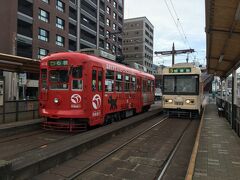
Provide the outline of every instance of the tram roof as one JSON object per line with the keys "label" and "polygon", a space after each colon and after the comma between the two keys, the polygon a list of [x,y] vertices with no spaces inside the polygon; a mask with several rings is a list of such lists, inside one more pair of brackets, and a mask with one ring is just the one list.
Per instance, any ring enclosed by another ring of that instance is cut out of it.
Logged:
{"label": "tram roof", "polygon": [[6,54],[0,53],[0,69],[5,71],[16,72],[24,72],[39,73],[40,61],[40,60],[33,59],[17,56]]}
{"label": "tram roof", "polygon": [[240,18],[240,0],[205,0],[206,16],[206,23],[207,45],[207,68],[209,74],[214,74],[219,76],[224,77],[228,76],[232,70],[238,68],[240,64],[240,22],[239,24]]}

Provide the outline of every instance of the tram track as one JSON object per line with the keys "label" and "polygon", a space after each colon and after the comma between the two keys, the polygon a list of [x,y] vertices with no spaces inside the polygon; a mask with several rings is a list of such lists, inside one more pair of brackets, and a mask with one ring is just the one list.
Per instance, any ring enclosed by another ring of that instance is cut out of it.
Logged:
{"label": "tram track", "polygon": [[119,146],[108,153],[104,156],[92,163],[88,166],[81,170],[82,171],[77,172],[71,176],[66,179],[71,180],[72,180],[76,178],[91,168],[100,163],[105,159],[109,157],[113,154],[115,153],[133,141],[139,137],[152,129],[163,122],[169,118],[167,117],[165,117],[162,119],[161,120],[150,127],[141,132],[133,137],[129,140]]}
{"label": "tram track", "polygon": [[22,133],[19,135],[15,135],[0,139],[0,150],[1,154],[0,155],[0,159],[9,160],[11,160],[20,156],[25,153],[32,151],[32,150],[44,148],[50,144],[55,143],[59,141],[63,141],[63,140],[72,136],[72,134],[61,134],[57,132],[53,132],[44,130],[39,130],[36,132],[28,132]]}
{"label": "tram track", "polygon": [[[127,132],[123,133],[120,137],[116,136],[106,143],[94,148],[83,154],[55,168],[53,168],[37,177],[36,179],[47,178],[50,172],[57,176],[62,175],[64,179],[92,179],[111,178],[132,179],[133,177],[141,179],[147,178],[150,179],[161,179],[160,175],[164,176],[166,171],[179,147],[186,131],[190,128],[192,122],[191,120],[175,119],[164,117],[158,117],[143,123],[137,127]],[[149,166],[151,171],[155,171],[153,174],[145,176],[145,174],[140,176],[134,174],[140,166]],[[72,168],[73,173],[67,173],[61,172],[57,169],[59,168],[63,170],[65,166],[68,170]],[[160,144],[155,144],[151,142],[151,139],[157,140]],[[145,154],[150,157],[142,157],[141,154]],[[146,143],[149,151],[145,149]],[[135,175],[131,178],[129,174],[133,174]],[[118,171],[127,171],[125,172],[121,172],[121,176]],[[147,139],[147,137],[152,137],[153,138]],[[116,167],[120,164],[121,167]],[[79,165],[76,163],[80,161]],[[134,161],[141,161],[137,163]],[[195,124],[198,121],[194,121]],[[78,169],[77,166],[81,166]],[[153,160],[153,162],[149,161]]]}
{"label": "tram track", "polygon": [[113,136],[117,136],[153,118],[161,114],[161,110],[158,108],[143,114],[135,116],[125,120],[113,123],[109,125],[94,129],[83,133],[70,135],[66,133],[41,130],[37,130],[37,132],[30,131],[16,135],[9,136],[1,139],[0,148],[1,153],[0,158],[7,161],[11,164],[11,171],[8,173],[10,178],[17,179],[31,179],[38,174],[51,168],[55,166],[58,166],[63,163],[70,159],[75,157],[79,154],[86,152],[93,147],[97,146],[111,138]]}
{"label": "tram track", "polygon": [[[65,179],[71,180],[76,179],[87,179],[89,178],[88,173],[92,171],[93,172],[95,171],[94,168],[96,166],[100,167],[102,163],[106,165],[106,163],[104,163],[104,161],[120,151],[131,143],[150,131],[156,127],[160,126],[162,130],[167,125],[169,121],[173,121],[172,120],[171,118],[166,118],[166,117],[161,120],[150,127],[147,128],[141,132],[137,134],[129,140],[128,140],[114,149],[110,151],[110,152],[96,160],[84,168],[76,172],[70,176]],[[164,176],[173,158],[178,150],[181,143],[187,131],[190,127],[192,123],[192,120],[187,121],[189,122],[185,122],[185,124],[182,128],[182,130],[179,134],[176,139],[177,139],[172,148],[168,150],[168,153],[166,153],[165,159],[159,167],[159,169],[156,173],[154,177],[154,179],[159,179],[157,180],[163,179]],[[178,119],[177,121],[183,121],[182,119]],[[96,178],[91,178],[90,176],[90,179],[98,179]],[[110,175],[115,178],[117,178],[113,175]]]}
{"label": "tram track", "polygon": [[182,133],[175,144],[174,147],[169,154],[167,158],[163,164],[159,172],[159,176],[154,179],[160,180],[163,179],[164,176],[166,172],[170,165],[173,158],[176,154],[177,151],[179,147],[182,142],[184,136],[189,127],[192,122],[191,120],[184,129]]}

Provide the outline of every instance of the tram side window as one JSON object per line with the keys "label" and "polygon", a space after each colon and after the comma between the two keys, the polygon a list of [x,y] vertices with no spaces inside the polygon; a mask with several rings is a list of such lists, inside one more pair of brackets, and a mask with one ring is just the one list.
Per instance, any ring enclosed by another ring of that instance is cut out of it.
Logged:
{"label": "tram side window", "polygon": [[151,92],[151,81],[149,79],[147,82],[147,92]]}
{"label": "tram side window", "polygon": [[132,91],[136,91],[136,77],[134,76],[133,75],[131,79],[132,85]]}
{"label": "tram side window", "polygon": [[98,91],[102,91],[102,71],[98,71]]}
{"label": "tram side window", "polygon": [[72,77],[75,78],[82,78],[82,66],[78,66],[80,67],[76,67],[72,68]]}
{"label": "tram side window", "polygon": [[144,80],[142,82],[142,92],[147,92],[147,82],[148,81]]}
{"label": "tram side window", "polygon": [[137,90],[138,92],[141,91],[141,81],[138,77],[137,82]]}
{"label": "tram side window", "polygon": [[47,69],[42,69],[41,72],[41,80],[42,88],[47,88]]}
{"label": "tram side window", "polygon": [[131,91],[130,90],[130,76],[129,75],[125,75],[124,87],[124,91],[127,92]]}
{"label": "tram side window", "polygon": [[113,92],[114,90],[114,71],[108,70],[107,69],[106,74],[105,87],[105,91],[108,92]]}
{"label": "tram side window", "polygon": [[121,73],[116,73],[116,90],[117,92],[121,92],[122,90],[122,77],[123,77]]}
{"label": "tram side window", "polygon": [[154,82],[155,81],[151,80],[151,92],[154,93]]}
{"label": "tram side window", "polygon": [[96,83],[97,75],[97,71],[96,70],[92,70],[92,91],[95,91],[96,89]]}
{"label": "tram side window", "polygon": [[72,68],[72,76],[74,79],[72,81],[72,89],[75,90],[82,90],[83,88],[83,82],[81,78],[82,78],[82,66],[78,66],[80,67],[76,67]]}

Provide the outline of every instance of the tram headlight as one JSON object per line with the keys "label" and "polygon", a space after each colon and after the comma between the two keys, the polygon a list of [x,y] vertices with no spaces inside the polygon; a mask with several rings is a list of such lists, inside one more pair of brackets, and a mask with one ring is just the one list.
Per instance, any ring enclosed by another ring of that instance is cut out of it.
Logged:
{"label": "tram headlight", "polygon": [[194,104],[194,100],[192,99],[189,99],[185,100],[186,104]]}
{"label": "tram headlight", "polygon": [[174,102],[173,101],[172,99],[166,99],[165,102],[170,103]]}
{"label": "tram headlight", "polygon": [[59,103],[59,99],[58,98],[54,98],[53,102],[56,104]]}
{"label": "tram headlight", "polygon": [[188,104],[191,102],[188,98],[185,102]]}

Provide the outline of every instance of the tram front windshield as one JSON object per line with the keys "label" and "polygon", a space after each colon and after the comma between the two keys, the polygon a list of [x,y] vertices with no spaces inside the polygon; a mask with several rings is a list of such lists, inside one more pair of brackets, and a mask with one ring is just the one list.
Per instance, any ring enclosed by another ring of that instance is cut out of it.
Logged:
{"label": "tram front windshield", "polygon": [[194,95],[198,94],[199,80],[199,76],[197,75],[180,75],[176,76],[172,75],[165,75],[164,78],[164,84],[163,93],[166,94],[170,94],[187,95]]}
{"label": "tram front windshield", "polygon": [[50,70],[49,75],[50,89],[68,89],[68,82],[69,80],[68,75],[69,77],[68,72],[68,70],[66,69],[63,69],[59,70]]}

